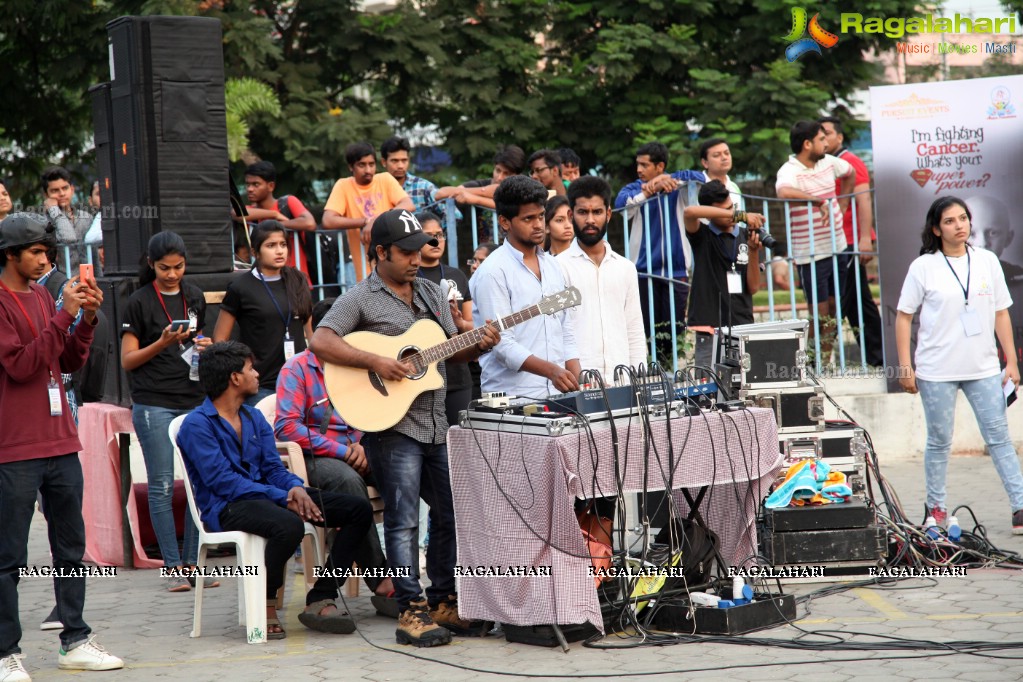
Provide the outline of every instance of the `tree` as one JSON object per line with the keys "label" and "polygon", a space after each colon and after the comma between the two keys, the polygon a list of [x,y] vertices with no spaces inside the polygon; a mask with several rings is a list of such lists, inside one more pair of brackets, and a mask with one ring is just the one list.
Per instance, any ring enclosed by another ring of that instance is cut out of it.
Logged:
{"label": "tree", "polygon": [[235,162],[241,160],[243,156],[253,157],[252,151],[248,149],[250,128],[247,121],[259,114],[267,114],[276,118],[280,116],[281,110],[280,104],[274,91],[266,84],[251,78],[241,78],[237,79],[228,79],[225,84],[225,108],[228,144],[228,154],[230,161]]}

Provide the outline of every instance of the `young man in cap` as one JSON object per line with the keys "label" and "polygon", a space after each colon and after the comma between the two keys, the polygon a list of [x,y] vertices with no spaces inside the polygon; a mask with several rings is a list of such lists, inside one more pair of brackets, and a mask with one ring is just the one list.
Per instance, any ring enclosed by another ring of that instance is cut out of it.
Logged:
{"label": "young man in cap", "polygon": [[[407,577],[392,577],[400,612],[396,641],[421,647],[448,644],[452,633],[470,636],[483,634],[482,622],[464,620],[458,615],[454,574],[456,555],[454,516],[446,446],[445,387],[418,396],[407,413],[393,428],[365,435],[362,441],[385,504],[384,519],[385,545],[389,566],[397,572],[408,570]],[[449,337],[458,333],[447,302],[438,285],[417,276],[420,264],[420,249],[427,244],[437,246],[438,241],[425,234],[413,214],[400,208],[379,214],[372,226],[371,246],[378,263],[370,275],[339,298],[316,329],[310,347],[319,360],[373,371],[383,379],[399,382],[414,371],[411,365],[393,358],[354,348],[342,338],[355,331],[369,331],[389,336],[400,335],[420,319],[437,321]],[[430,507],[431,526],[426,569],[431,582],[424,598],[419,582],[418,524],[420,496]],[[448,362],[467,362],[490,350],[500,339],[499,333],[488,329],[479,343],[452,356]],[[437,364],[446,384],[445,362]]]}
{"label": "young man in cap", "polygon": [[[122,660],[106,652],[95,640],[83,618],[86,579],[84,573],[85,526],[82,514],[83,476],[78,454],[82,446],[60,382],[60,373],[80,369],[87,357],[103,295],[93,282],[69,281],[64,290],[62,311],[56,312],[53,298],[46,289],[32,282],[48,270],[47,250],[55,243],[54,229],[43,218],[27,213],[14,213],[0,222],[0,257],[4,268],[0,278],[0,424],[0,586],[0,678],[6,682],[23,682],[31,679],[22,664],[18,595],[19,568],[27,567],[29,531],[38,493],[42,494],[49,533],[54,573],[65,573],[54,581],[59,621],[63,624],[58,662],[61,669],[111,670],[124,667]],[[84,317],[71,334],[69,329],[82,308]]]}

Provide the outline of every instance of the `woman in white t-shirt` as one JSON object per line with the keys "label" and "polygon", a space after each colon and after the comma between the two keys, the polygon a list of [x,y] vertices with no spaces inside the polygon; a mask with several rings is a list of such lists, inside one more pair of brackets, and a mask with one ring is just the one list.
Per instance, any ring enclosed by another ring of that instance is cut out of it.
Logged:
{"label": "woman in white t-shirt", "polygon": [[[921,255],[911,263],[899,300],[896,333],[902,387],[909,393],[921,393],[927,427],[925,454],[926,501],[925,518],[932,515],[939,526],[946,522],[946,474],[953,433],[956,394],[961,387],[973,410],[995,466],[1011,502],[1013,534],[1023,534],[1023,475],[1008,429],[1003,385],[1009,380],[1018,385],[1020,376],[1008,309],[1012,303],[998,259],[992,252],[967,245],[971,230],[971,214],[964,201],[954,197],[942,197],[930,206],[922,238]],[[920,318],[914,370],[910,361],[911,320],[919,309]],[[996,336],[1007,361],[1003,376],[993,336]]]}

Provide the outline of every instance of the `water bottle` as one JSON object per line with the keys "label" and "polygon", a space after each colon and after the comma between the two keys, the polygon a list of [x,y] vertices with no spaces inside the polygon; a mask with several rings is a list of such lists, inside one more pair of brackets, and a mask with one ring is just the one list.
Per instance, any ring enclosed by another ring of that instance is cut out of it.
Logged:
{"label": "water bottle", "polygon": [[960,539],[962,534],[961,528],[956,517],[951,515],[948,520],[947,533],[950,540],[957,543]]}
{"label": "water bottle", "polygon": [[196,338],[196,343],[193,349],[193,353],[191,359],[189,378],[192,381],[199,381],[199,370],[200,354],[198,348],[198,340],[204,338],[202,334],[199,334]]}

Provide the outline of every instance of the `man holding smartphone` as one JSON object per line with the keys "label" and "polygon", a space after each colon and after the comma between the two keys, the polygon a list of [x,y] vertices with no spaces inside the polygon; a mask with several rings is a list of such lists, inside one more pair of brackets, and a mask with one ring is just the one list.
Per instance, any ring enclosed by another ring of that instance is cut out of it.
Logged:
{"label": "man holding smartphone", "polygon": [[[20,645],[22,630],[18,613],[18,569],[27,566],[29,531],[38,493],[43,494],[45,518],[49,524],[53,570],[76,575],[55,580],[58,615],[63,627],[57,665],[63,669],[111,670],[123,667],[123,662],[98,645],[83,618],[86,579],[84,573],[85,528],[82,513],[83,478],[78,453],[82,447],[59,380],[59,373],[74,371],[84,365],[97,321],[96,313],[102,302],[102,292],[89,282],[69,281],[63,292],[64,308],[58,313],[47,290],[34,283],[49,267],[47,251],[55,241],[54,228],[37,215],[15,212],[0,222],[0,253],[5,267],[0,277],[0,420],[5,426],[0,432],[0,575],[0,667],[9,682],[23,682],[31,679],[23,667]],[[84,311],[82,322],[69,334],[69,330],[80,309]]]}

